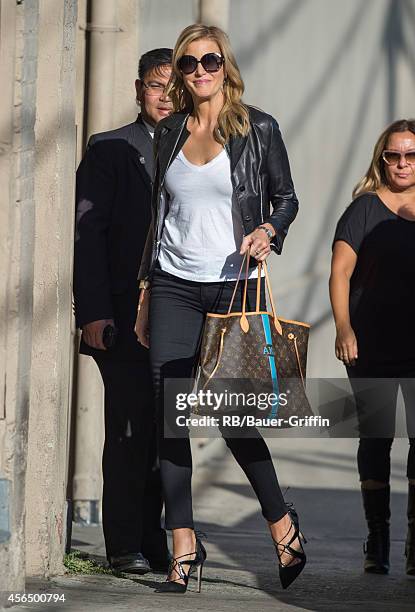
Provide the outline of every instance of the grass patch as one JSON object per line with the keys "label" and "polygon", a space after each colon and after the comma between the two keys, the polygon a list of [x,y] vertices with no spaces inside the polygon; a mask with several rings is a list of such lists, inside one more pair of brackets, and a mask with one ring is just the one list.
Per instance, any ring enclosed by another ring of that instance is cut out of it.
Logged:
{"label": "grass patch", "polygon": [[70,573],[77,574],[104,574],[117,575],[112,570],[84,555],[79,551],[74,551],[65,555],[64,560],[65,566]]}

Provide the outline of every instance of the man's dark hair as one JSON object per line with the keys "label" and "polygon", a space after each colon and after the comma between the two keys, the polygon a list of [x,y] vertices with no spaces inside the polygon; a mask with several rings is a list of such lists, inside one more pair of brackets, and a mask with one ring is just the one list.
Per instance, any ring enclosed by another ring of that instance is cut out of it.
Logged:
{"label": "man's dark hair", "polygon": [[140,80],[143,80],[147,72],[152,70],[161,66],[166,66],[172,64],[172,60],[173,50],[169,48],[161,48],[157,49],[154,49],[142,55],[139,61],[138,72],[138,76]]}

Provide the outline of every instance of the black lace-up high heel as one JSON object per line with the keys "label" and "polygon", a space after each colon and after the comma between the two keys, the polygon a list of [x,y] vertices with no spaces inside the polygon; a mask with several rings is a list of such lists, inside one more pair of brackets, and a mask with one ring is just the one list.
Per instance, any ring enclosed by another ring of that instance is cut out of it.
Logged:
{"label": "black lace-up high heel", "polygon": [[[294,528],[294,532],[290,540],[286,543],[276,542],[274,539],[274,543],[279,561],[279,575],[281,584],[284,589],[288,588],[292,582],[296,579],[303,569],[306,563],[306,556],[303,547],[303,542],[306,543],[307,541],[302,533],[299,529],[299,521],[298,516],[292,504],[287,504],[288,508],[288,513],[291,521],[291,525],[287,533],[282,539],[283,541],[293,527]],[[292,561],[286,565],[281,562],[281,557],[285,552],[292,556]],[[301,549],[300,551],[292,547],[292,544],[298,539]],[[301,559],[298,563],[293,564],[294,559]]]}
{"label": "black lace-up high heel", "polygon": [[[200,539],[202,534],[196,533],[196,551],[171,559],[167,580],[154,591],[158,593],[185,593],[188,586],[189,575],[197,570],[197,592],[201,592],[202,572],[204,563],[207,557],[206,551]],[[174,580],[168,578],[174,573],[179,577]],[[184,559],[182,558],[190,555],[195,555],[194,559]],[[185,566],[189,566],[186,573]],[[185,583],[177,582],[181,579]]]}

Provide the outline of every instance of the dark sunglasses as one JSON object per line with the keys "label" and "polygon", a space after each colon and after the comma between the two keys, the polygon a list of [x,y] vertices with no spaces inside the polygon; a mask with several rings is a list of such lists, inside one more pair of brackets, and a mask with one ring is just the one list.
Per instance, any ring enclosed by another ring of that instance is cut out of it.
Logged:
{"label": "dark sunglasses", "polygon": [[184,55],[178,60],[177,65],[180,71],[185,74],[190,74],[194,72],[197,68],[198,64],[200,63],[206,72],[215,72],[219,71],[222,66],[224,62],[224,58],[220,54],[216,53],[207,53],[199,60],[195,57],[191,55]]}
{"label": "dark sunglasses", "polygon": [[415,151],[409,151],[405,153],[401,153],[396,151],[391,151],[385,150],[382,154],[383,160],[389,165],[397,165],[400,161],[402,156],[405,160],[406,164],[411,165],[415,165]]}

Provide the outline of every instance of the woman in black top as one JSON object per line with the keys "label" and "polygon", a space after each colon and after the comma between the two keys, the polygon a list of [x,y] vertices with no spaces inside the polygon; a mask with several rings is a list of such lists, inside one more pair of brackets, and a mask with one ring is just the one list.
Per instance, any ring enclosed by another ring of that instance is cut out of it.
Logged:
{"label": "woman in black top", "polygon": [[397,392],[400,383],[405,402],[408,434],[410,443],[407,466],[407,474],[409,485],[408,508],[408,532],[406,544],[407,574],[415,575],[415,328],[413,320],[415,305],[415,120],[399,120],[388,127],[377,141],[369,170],[353,191],[354,200],[339,220],[334,237],[330,294],[337,332],[335,347],[336,355],[346,366],[356,400],[360,438],[358,453],[358,464],[364,506],[369,532],[365,548],[365,572],[387,573],[389,568],[390,468],[390,451],[394,435]]}

